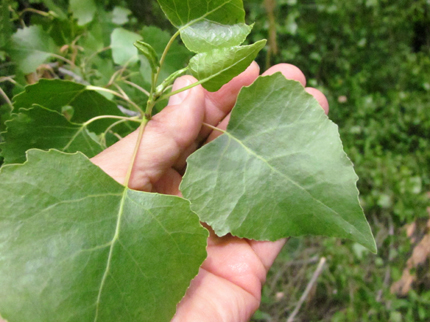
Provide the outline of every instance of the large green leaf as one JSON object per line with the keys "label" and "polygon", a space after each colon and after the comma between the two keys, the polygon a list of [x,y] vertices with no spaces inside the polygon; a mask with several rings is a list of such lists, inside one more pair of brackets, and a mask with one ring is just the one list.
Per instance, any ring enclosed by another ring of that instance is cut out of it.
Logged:
{"label": "large green leaf", "polygon": [[[14,109],[25,108],[29,108],[35,105],[40,105],[48,109],[61,113],[64,106],[71,106],[75,110],[71,121],[78,123],[83,123],[92,118],[102,115],[123,115],[114,103],[101,95],[95,91],[87,90],[85,86],[74,82],[58,80],[42,80],[37,83],[26,87],[24,92],[14,97]],[[114,121],[108,119],[98,121],[90,125],[89,129],[97,133],[103,132]]]}
{"label": "large green leaf", "polygon": [[46,62],[53,54],[57,54],[58,50],[52,38],[38,25],[33,26],[20,29],[11,37],[11,46],[10,51],[12,59],[18,63],[18,67],[23,73],[28,74],[36,71],[37,67]]}
{"label": "large green leaf", "polygon": [[0,171],[0,207],[1,211],[0,222],[0,313],[8,322],[55,322],[62,321],[101,322],[153,322],[170,321],[180,301],[206,255],[205,251],[207,232],[200,224],[197,217],[190,211],[188,202],[178,197],[140,192],[127,189],[117,183],[81,154],[69,155],[54,151],[46,152],[30,150],[26,164],[5,166]]}
{"label": "large green leaf", "polygon": [[195,56],[190,60],[189,68],[193,75],[200,81],[205,81],[202,86],[209,91],[218,91],[223,85],[227,83],[233,78],[243,72],[251,63],[255,58],[260,50],[265,46],[267,40],[260,40],[252,45],[246,46],[238,46],[226,48],[215,49],[207,53],[202,53]]}
{"label": "large green leaf", "polygon": [[137,62],[138,60],[138,51],[133,44],[137,41],[141,40],[142,38],[140,35],[122,28],[117,28],[113,30],[111,36],[111,40],[112,56],[115,63],[119,65],[124,65]]}
{"label": "large green leaf", "polygon": [[226,133],[196,152],[188,160],[188,167],[180,188],[185,198],[190,200],[194,211],[221,236],[230,233],[236,236],[260,240],[274,240],[288,236],[317,235],[333,236],[351,239],[375,251],[376,247],[371,231],[359,203],[356,185],[357,177],[350,161],[344,153],[337,126],[329,120],[315,99],[307,93],[298,82],[287,80],[280,73],[260,78],[251,86],[242,90],[232,114]]}
{"label": "large green leaf", "polygon": [[206,52],[219,47],[226,47],[237,46],[243,43],[253,27],[245,25],[245,13],[242,0],[200,0],[194,1],[188,0],[184,1],[168,0],[158,0],[159,3],[166,15],[173,25],[180,29],[182,40],[189,50],[199,53]]}
{"label": "large green leaf", "polygon": [[4,158],[4,163],[23,163],[26,159],[25,152],[32,148],[36,148],[45,150],[53,148],[66,152],[72,153],[79,151],[91,158],[102,151],[101,145],[97,142],[97,138],[89,132],[83,125],[71,123],[62,115],[55,111],[48,110],[40,106],[35,106],[30,109],[20,109],[19,114],[12,114],[12,117],[6,122],[7,132],[3,133],[4,142],[0,144],[1,153]]}
{"label": "large green leaf", "polygon": [[97,8],[94,0],[70,0],[70,10],[72,11],[73,15],[78,21],[78,26],[82,26],[92,21],[97,10]]}

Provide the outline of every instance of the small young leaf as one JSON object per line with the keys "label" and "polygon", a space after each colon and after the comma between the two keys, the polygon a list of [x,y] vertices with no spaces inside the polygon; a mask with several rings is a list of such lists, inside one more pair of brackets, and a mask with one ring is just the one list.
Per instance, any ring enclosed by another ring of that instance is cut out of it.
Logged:
{"label": "small young leaf", "polygon": [[153,75],[157,73],[157,68],[161,66],[160,65],[159,59],[157,54],[152,46],[142,41],[138,41],[134,43],[134,45],[139,51],[141,53],[146,57],[151,67]]}
{"label": "small young leaf", "polygon": [[0,171],[0,210],[0,250],[0,315],[8,321],[31,322],[50,322],[69,321],[92,322],[166,322],[171,321],[177,306],[206,256],[207,231],[201,226],[197,217],[190,209],[188,201],[172,196],[146,193],[130,190],[117,183],[81,154],[69,155],[54,150],[47,152],[32,149],[28,154],[28,161],[22,165],[4,166]]}
{"label": "small young leaf", "polygon": [[[71,106],[75,109],[71,121],[75,123],[83,123],[94,117],[102,115],[123,115],[112,101],[110,101],[95,91],[86,90],[86,86],[69,81],[57,80],[42,80],[37,83],[26,87],[25,91],[14,97],[14,106],[17,111],[20,108],[30,108],[35,104],[40,105],[48,109],[61,113],[64,106]],[[113,121],[109,119],[105,119],[89,125],[90,130],[97,133],[102,133]]]}
{"label": "small young leaf", "polygon": [[124,66],[124,65],[134,63],[138,61],[138,53],[137,48],[132,45],[143,38],[141,36],[133,32],[131,32],[122,28],[117,28],[112,31],[111,37],[111,43],[112,55],[113,59],[116,64]]}
{"label": "small young leaf", "polygon": [[161,7],[172,24],[180,30],[182,40],[188,49],[197,53],[206,52],[216,48],[238,46],[243,42],[253,27],[245,25],[245,13],[242,0],[198,0],[192,1],[158,0]]}
{"label": "small young leaf", "polygon": [[73,14],[74,18],[78,19],[78,26],[82,26],[92,21],[97,10],[96,4],[95,4],[94,0],[70,0],[70,10]]}
{"label": "small young leaf", "polygon": [[190,60],[189,68],[193,75],[200,81],[207,80],[201,85],[206,89],[213,92],[218,90],[225,84],[245,70],[255,58],[260,50],[265,46],[267,40],[260,40],[252,45],[246,46],[239,46],[227,48],[216,49],[206,53],[202,53],[195,56]]}
{"label": "small young leaf", "polygon": [[[160,73],[159,82],[160,82],[167,78],[168,76],[177,71],[184,68],[188,62],[190,57],[189,51],[184,47],[178,44],[179,43],[174,41],[166,57]],[[143,28],[141,33],[146,43],[152,46],[157,54],[160,58],[171,37],[169,33],[153,26]],[[143,77],[147,83],[151,84],[151,68],[148,61],[142,58],[140,70]]]}
{"label": "small young leaf", "polygon": [[33,73],[41,64],[45,63],[52,54],[58,53],[58,49],[51,37],[39,26],[33,26],[20,29],[12,36],[10,53],[13,60],[17,62],[19,69],[25,74]]}
{"label": "small young leaf", "polygon": [[10,120],[6,122],[7,132],[3,133],[4,142],[0,144],[0,148],[5,164],[16,163],[22,163],[26,160],[25,152],[32,148],[47,150],[52,148],[71,153],[79,151],[91,158],[102,151],[100,144],[95,141],[93,137],[83,125],[70,123],[64,116],[55,111],[48,110],[40,106],[35,106],[30,109],[20,109],[19,114],[12,114]]}
{"label": "small young leaf", "polygon": [[275,240],[289,236],[320,235],[347,238],[360,243],[372,251],[376,251],[374,238],[359,203],[356,185],[357,177],[350,161],[344,153],[337,126],[329,120],[316,100],[306,92],[300,83],[286,79],[281,73],[270,76],[262,77],[249,87],[242,89],[232,113],[227,132],[189,157],[187,170],[180,188],[184,196],[191,201],[193,211],[197,213],[202,221],[208,223],[220,237],[228,233],[239,237],[261,240]]}

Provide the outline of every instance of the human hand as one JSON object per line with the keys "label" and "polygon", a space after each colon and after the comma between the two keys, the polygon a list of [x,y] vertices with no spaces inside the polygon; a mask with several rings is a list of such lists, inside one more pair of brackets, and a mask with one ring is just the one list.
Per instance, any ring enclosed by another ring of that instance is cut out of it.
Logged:
{"label": "human hand", "polygon": [[[137,190],[175,195],[180,195],[179,187],[186,165],[186,158],[205,142],[212,140],[221,133],[209,129],[204,123],[225,129],[229,119],[229,114],[235,103],[240,89],[251,84],[259,75],[259,66],[254,62],[247,70],[215,93],[209,93],[199,86],[171,97],[169,104],[163,111],[153,117],[146,127],[129,183],[129,187]],[[267,272],[286,241],[268,242],[260,242],[236,238],[231,236],[218,237],[211,231],[208,243],[208,256],[177,309],[173,322],[220,322],[247,322],[260,304],[261,287],[265,280]],[[91,160],[119,183],[124,183],[137,139],[136,131]],[[271,68],[263,75],[268,75],[280,71],[289,79],[297,80],[305,86],[306,80],[302,72],[296,67],[285,63]],[[316,89],[309,88],[305,89],[315,97],[327,113],[328,103],[324,95]],[[196,81],[192,76],[183,76],[174,83],[174,90],[184,87]]]}

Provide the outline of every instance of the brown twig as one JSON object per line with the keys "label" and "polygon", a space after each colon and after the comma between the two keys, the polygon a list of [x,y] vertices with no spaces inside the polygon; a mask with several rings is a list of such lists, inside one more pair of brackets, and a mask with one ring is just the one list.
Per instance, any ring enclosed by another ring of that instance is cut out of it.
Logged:
{"label": "brown twig", "polygon": [[291,315],[288,317],[287,322],[293,322],[295,317],[298,313],[303,303],[306,299],[321,273],[322,273],[324,266],[326,262],[326,258],[324,257],[323,256],[320,260],[316,270],[315,271],[305,290]]}

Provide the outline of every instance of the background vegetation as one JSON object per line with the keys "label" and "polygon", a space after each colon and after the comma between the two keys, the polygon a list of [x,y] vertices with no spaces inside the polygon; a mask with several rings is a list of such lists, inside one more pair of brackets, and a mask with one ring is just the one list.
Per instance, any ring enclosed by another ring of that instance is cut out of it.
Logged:
{"label": "background vegetation", "polygon": [[[256,22],[251,40],[269,38],[269,44],[258,62],[264,68],[281,61],[298,65],[308,77],[308,83],[321,89],[330,99],[330,118],[339,125],[345,149],[354,163],[360,179],[359,184],[362,204],[375,234],[379,250],[378,255],[372,255],[360,245],[335,239],[315,238],[291,239],[272,269],[263,292],[263,304],[252,321],[285,321],[291,315],[308,285],[312,287],[294,321],[394,321],[430,321],[430,276],[429,272],[430,240],[429,202],[430,178],[430,2],[426,0],[331,0],[298,1],[294,0],[245,0],[249,22]],[[121,68],[111,60],[110,37],[112,30],[121,26],[142,35],[147,41],[160,44],[168,39],[168,34],[146,27],[153,24],[168,31],[170,27],[154,1],[120,0],[98,0],[97,14],[92,22],[82,26],[67,13],[71,11],[76,15],[76,9],[70,8],[67,0],[29,0],[15,1],[3,0],[1,9],[0,38],[0,132],[5,130],[4,122],[10,113],[9,100],[27,84],[43,78],[79,79],[97,86],[117,86],[136,102],[146,100],[137,89],[124,82],[111,82],[112,76]],[[19,41],[30,42],[33,38],[36,50],[41,43],[54,54],[32,72],[22,71],[23,60],[31,54],[20,50]],[[145,88],[144,66],[137,64],[124,71],[126,79]],[[41,33],[30,39],[18,39],[16,31],[24,26],[40,26]],[[327,260],[325,268],[314,284],[308,283],[322,257]],[[178,48],[172,64],[175,69],[188,57]]]}

